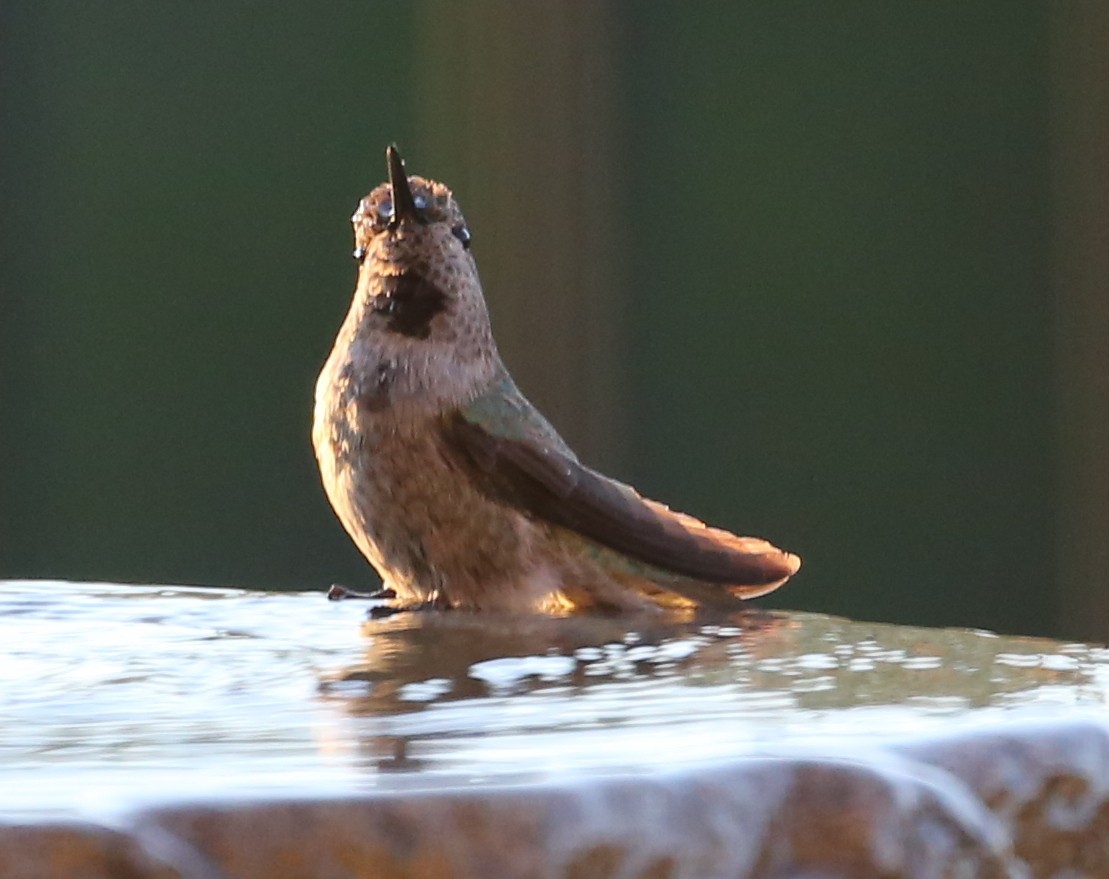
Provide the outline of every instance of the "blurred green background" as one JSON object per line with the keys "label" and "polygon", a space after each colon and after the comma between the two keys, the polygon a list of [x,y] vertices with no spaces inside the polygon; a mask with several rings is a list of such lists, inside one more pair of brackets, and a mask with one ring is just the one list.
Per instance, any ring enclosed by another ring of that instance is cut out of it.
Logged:
{"label": "blurred green background", "polygon": [[346,308],[355,276],[348,218],[359,198],[384,178],[383,146],[396,140],[412,171],[447,181],[467,212],[503,355],[524,388],[584,457],[676,507],[736,530],[763,535],[805,557],[803,574],[764,603],[868,618],[1092,638],[1109,638],[1109,613],[1102,586],[1109,491],[1099,463],[1109,445],[1104,274],[1107,14],[1095,5],[1032,2],[797,4],[532,3],[194,4],[38,2],[0,6],[0,256],[0,576],[211,584],[283,589],[369,586],[374,578],[335,520],[320,489],[309,440],[313,384]]}

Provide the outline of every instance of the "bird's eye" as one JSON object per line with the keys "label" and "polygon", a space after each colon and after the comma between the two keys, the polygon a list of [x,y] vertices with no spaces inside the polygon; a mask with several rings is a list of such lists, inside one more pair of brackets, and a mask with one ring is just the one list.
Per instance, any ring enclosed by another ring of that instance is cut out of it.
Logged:
{"label": "bird's eye", "polygon": [[472,237],[470,232],[465,224],[461,223],[451,228],[452,234],[460,241],[464,249],[469,249],[471,243]]}

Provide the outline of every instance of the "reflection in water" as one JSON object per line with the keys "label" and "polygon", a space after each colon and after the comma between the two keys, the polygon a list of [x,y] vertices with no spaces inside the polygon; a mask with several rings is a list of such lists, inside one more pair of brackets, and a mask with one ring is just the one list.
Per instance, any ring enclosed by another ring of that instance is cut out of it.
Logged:
{"label": "reflection in water", "polygon": [[724,760],[819,740],[822,746],[896,733],[935,730],[1013,710],[1057,712],[1059,706],[1104,706],[1109,689],[1107,654],[1100,648],[966,631],[901,628],[805,614],[750,612],[724,619],[678,617],[554,619],[440,612],[366,620],[365,604],[326,601],[320,593],[280,594],[95,584],[0,582],[0,812],[91,797],[96,803],[168,788],[178,793],[385,789],[516,781],[579,772],[642,771],[692,761]]}
{"label": "reflection in water", "polygon": [[580,688],[611,682],[664,678],[688,686],[728,683],[741,690],[789,693],[797,708],[825,709],[935,701],[967,707],[1001,706],[1025,690],[1056,685],[1074,686],[1089,683],[1094,664],[1104,660],[1103,651],[1083,645],[954,629],[940,630],[861,623],[824,616],[753,611],[724,619],[575,617],[554,619],[439,612],[407,614],[362,624],[367,646],[360,661],[321,681],[321,693],[342,700],[352,713],[398,714],[418,710],[422,705],[524,693],[554,686]]}
{"label": "reflection in water", "polygon": [[[715,739],[705,756],[776,743],[783,738],[910,731],[944,716],[1042,702],[1101,701],[1105,686],[1104,650],[1034,638],[1016,638],[963,630],[935,630],[862,623],[816,615],[752,611],[725,619],[658,617],[642,619],[583,617],[553,619],[432,612],[365,621],[366,650],[360,661],[321,681],[320,694],[352,717],[364,764],[385,771],[443,770],[445,753],[511,771],[486,744],[491,738],[529,766],[599,767],[608,761],[655,762],[696,757],[696,749],[682,739]],[[552,731],[564,736],[553,747],[575,744],[576,755],[567,762],[545,749]],[[635,747],[618,733],[635,731]],[[652,742],[669,742],[651,755]]]}
{"label": "reflection in water", "polygon": [[[744,634],[758,632],[761,638],[790,622],[787,615],[753,611],[712,624],[688,617],[657,615],[634,619],[598,616],[555,618],[436,611],[403,614],[383,620],[368,620],[362,628],[368,642],[363,660],[321,685],[322,692],[344,694],[354,712],[392,713],[416,710],[421,704],[491,696],[506,696],[555,684],[579,687],[608,680],[629,680],[637,677],[671,675],[723,629],[732,643],[739,644]],[[367,685],[363,688],[351,688],[356,681]]]}
{"label": "reflection in water", "polygon": [[[604,717],[574,719],[575,711],[565,709],[606,685],[679,679],[694,660],[702,667],[728,658],[699,655],[704,645],[721,636],[736,646],[746,637],[772,638],[774,630],[790,624],[788,616],[754,610],[709,622],[709,617],[677,612],[635,618],[585,615],[561,618],[469,613],[456,611],[409,613],[363,623],[367,644],[363,660],[320,682],[321,694],[360,719],[359,752],[362,761],[380,771],[427,771],[435,761],[414,756],[440,750],[442,742],[480,734],[582,729],[600,724],[612,726],[619,714],[619,708]],[[447,703],[463,703],[445,717],[422,724],[415,716],[424,709],[442,709]],[[525,703],[528,693],[547,696],[537,707]],[[372,723],[374,716],[384,716],[392,722]],[[609,687],[606,698],[620,697]]]}

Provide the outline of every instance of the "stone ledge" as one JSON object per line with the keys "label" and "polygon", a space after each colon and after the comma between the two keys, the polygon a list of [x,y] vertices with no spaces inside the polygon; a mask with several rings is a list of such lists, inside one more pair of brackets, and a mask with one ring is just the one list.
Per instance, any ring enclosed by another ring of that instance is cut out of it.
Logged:
{"label": "stone ledge", "polygon": [[294,879],[489,877],[544,879],[548,877],[729,877],[757,879],[799,875],[920,879],[963,877],[1109,876],[1109,728],[1093,722],[1018,725],[881,748],[863,758],[751,757],[726,764],[650,775],[584,779],[538,785],[320,799],[244,800],[175,805],[139,810],[115,829],[85,822],[0,827],[0,875],[14,879],[78,876],[138,879]]}

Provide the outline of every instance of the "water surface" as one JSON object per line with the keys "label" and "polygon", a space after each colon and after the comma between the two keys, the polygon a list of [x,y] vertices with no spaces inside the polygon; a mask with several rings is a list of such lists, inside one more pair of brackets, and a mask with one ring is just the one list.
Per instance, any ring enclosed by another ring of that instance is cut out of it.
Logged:
{"label": "water surface", "polygon": [[314,794],[518,783],[596,773],[636,772],[790,749],[857,748],[877,739],[935,733],[1011,717],[1054,717],[1063,708],[1104,707],[1109,689],[1109,654],[1102,648],[960,630],[929,630],[854,622],[816,615],[757,612],[716,620],[545,619],[449,613],[408,614],[370,622],[363,602],[327,602],[321,593],[263,593],[195,588],[14,581],[0,583],[0,813],[106,811],[162,798]]}

